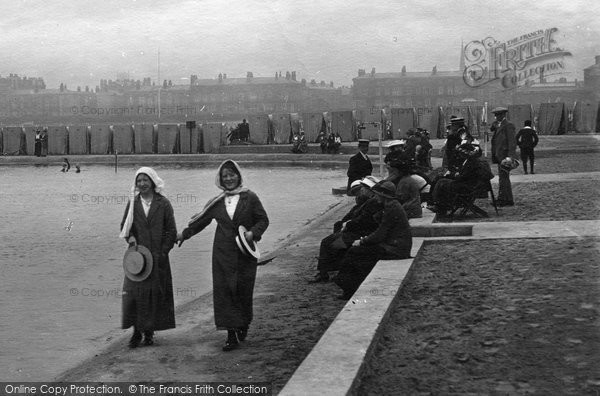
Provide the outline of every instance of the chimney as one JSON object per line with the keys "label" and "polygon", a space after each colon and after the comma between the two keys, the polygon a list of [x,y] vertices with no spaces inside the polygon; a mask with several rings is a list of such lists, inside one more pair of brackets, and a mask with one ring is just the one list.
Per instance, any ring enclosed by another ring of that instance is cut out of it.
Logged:
{"label": "chimney", "polygon": [[374,66],[371,71],[371,77],[374,77],[375,73],[375,69],[376,70]]}
{"label": "chimney", "polygon": [[296,71],[292,71],[291,75],[291,79],[294,81],[296,81]]}
{"label": "chimney", "polygon": [[358,77],[366,76],[364,75],[366,74],[365,69],[358,69]]}
{"label": "chimney", "polygon": [[406,75],[406,66],[403,66],[401,72],[401,73],[403,76]]}
{"label": "chimney", "polygon": [[247,74],[246,78],[247,82],[250,82],[253,77],[253,73],[251,72],[247,72]]}

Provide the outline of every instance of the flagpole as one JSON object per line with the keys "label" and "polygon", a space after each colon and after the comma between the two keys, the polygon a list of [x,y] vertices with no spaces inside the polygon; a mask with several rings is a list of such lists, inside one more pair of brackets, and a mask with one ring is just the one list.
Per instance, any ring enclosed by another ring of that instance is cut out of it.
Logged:
{"label": "flagpole", "polygon": [[162,86],[160,80],[160,48],[158,48],[157,66],[158,82],[158,96],[157,100],[158,104],[158,119],[160,119],[161,113],[161,103],[160,98],[161,88]]}
{"label": "flagpole", "polygon": [[487,153],[488,131],[487,126],[488,111],[487,106],[488,108],[488,102],[484,102],[484,106],[482,114],[482,123],[484,127],[484,155],[487,159],[488,154]]}

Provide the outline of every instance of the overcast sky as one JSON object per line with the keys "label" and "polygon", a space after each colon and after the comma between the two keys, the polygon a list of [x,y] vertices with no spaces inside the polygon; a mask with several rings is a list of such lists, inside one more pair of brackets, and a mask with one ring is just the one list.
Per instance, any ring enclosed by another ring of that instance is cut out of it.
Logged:
{"label": "overcast sky", "polygon": [[77,85],[95,87],[101,78],[115,79],[118,72],[128,72],[131,78],[157,77],[157,54],[160,47],[161,79],[170,79],[175,83],[188,83],[190,74],[196,74],[201,78],[215,78],[221,71],[231,77],[245,77],[247,70],[257,76],[273,76],[276,71],[296,70],[299,78],[333,81],[337,86],[350,86],[359,68],[381,72],[400,71],[405,64],[408,71],[430,71],[435,64],[439,70],[458,70],[461,44],[491,36],[502,42],[536,30],[557,27],[560,31],[555,35],[558,45],[574,54],[566,63],[570,70],[569,79],[583,77],[582,69],[593,64],[595,55],[600,55],[600,0],[485,1],[461,0],[448,1],[436,0],[367,1],[345,0],[324,1],[196,0],[63,0],[0,0],[0,50],[3,56],[0,66],[0,75],[15,74],[44,78],[49,88],[56,88],[63,81],[72,89]]}

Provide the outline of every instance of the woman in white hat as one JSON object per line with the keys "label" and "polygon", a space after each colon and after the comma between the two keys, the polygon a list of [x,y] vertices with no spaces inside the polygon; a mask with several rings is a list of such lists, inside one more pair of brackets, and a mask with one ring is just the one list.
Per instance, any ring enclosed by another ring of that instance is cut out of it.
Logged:
{"label": "woman in white hat", "polygon": [[[130,198],[121,225],[121,236],[131,245],[124,259],[125,275],[122,302],[122,328],[134,327],[134,332],[129,343],[130,348],[138,347],[142,341],[142,333],[144,336],[143,345],[150,345],[154,343],[154,331],[175,328],[174,306],[172,280],[169,258],[169,252],[175,244],[177,233],[173,209],[168,199],[160,194],[165,184],[153,168],[143,167],[136,172]],[[139,266],[133,265],[129,254],[134,252],[142,253],[139,259]]]}
{"label": "woman in white hat", "polygon": [[[208,202],[201,213],[193,216],[187,227],[177,237],[179,245],[201,231],[214,220],[218,221],[213,245],[212,264],[214,316],[217,330],[227,330],[229,335],[222,350],[229,351],[239,347],[239,342],[245,340],[253,315],[253,294],[257,265],[257,255],[251,251],[241,249],[246,245],[252,247],[255,241],[259,241],[269,224],[269,219],[257,195],[243,186],[241,171],[237,163],[231,160],[226,160],[219,167],[214,184],[223,192]],[[243,232],[245,241],[239,240],[241,225]]]}

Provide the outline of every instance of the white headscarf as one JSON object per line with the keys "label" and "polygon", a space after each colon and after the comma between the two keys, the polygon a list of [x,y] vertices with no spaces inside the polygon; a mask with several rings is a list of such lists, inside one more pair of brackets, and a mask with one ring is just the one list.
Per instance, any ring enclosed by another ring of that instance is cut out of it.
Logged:
{"label": "white headscarf", "polygon": [[133,185],[130,191],[129,208],[128,213],[119,237],[124,238],[129,237],[129,233],[131,229],[133,222],[133,211],[135,196],[139,194],[136,184],[137,178],[139,174],[146,174],[153,182],[155,186],[154,192],[159,193],[164,189],[164,182],[158,175],[155,170],[149,167],[142,167],[137,170],[135,175]]}
{"label": "white headscarf", "polygon": [[[215,181],[216,186],[223,191],[222,193],[208,201],[201,212],[194,215],[189,222],[188,225],[190,225],[199,219],[204,213],[221,199],[227,195],[235,195],[248,190],[247,188],[243,187],[243,181],[240,167],[235,161],[231,160],[226,160],[219,166]],[[234,166],[238,173],[240,178],[238,186],[232,190],[228,190],[222,185],[221,178],[221,172],[224,166],[229,163],[230,163]]]}

